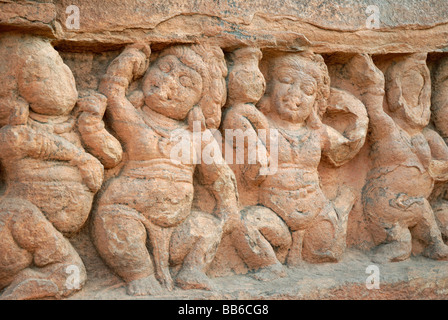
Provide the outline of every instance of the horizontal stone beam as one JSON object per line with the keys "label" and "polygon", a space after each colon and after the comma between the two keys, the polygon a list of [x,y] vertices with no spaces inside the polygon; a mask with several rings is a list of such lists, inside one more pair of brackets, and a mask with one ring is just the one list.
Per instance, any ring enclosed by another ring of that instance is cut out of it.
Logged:
{"label": "horizontal stone beam", "polygon": [[[319,53],[340,51],[347,52],[366,52],[372,54],[410,52],[448,52],[448,6],[445,0],[418,1],[414,0],[397,1],[387,0],[337,0],[272,0],[226,1],[218,0],[196,1],[180,1],[156,0],[152,1],[130,0],[110,0],[106,2],[99,0],[64,0],[16,1],[0,0],[0,30],[17,29],[32,29],[53,39],[56,46],[74,51],[79,50],[100,51],[117,48],[136,41],[147,41],[162,47],[171,43],[194,43],[205,40],[229,49],[246,44],[266,48],[275,48],[279,50],[295,51],[308,47]],[[71,4],[79,7],[79,28],[73,30],[67,23],[73,12],[66,10]],[[378,14],[378,26],[370,24],[374,13]]]}

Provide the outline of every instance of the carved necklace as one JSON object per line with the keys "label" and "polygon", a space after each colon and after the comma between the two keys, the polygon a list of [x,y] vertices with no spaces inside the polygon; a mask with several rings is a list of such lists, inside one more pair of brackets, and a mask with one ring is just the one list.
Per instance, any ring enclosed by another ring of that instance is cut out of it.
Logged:
{"label": "carved necklace", "polygon": [[299,147],[301,145],[311,137],[311,135],[312,131],[310,130],[300,135],[291,134],[288,130],[281,128],[277,128],[280,133],[291,145],[295,147]]}
{"label": "carved necklace", "polygon": [[178,121],[170,119],[166,117],[161,119],[161,115],[152,110],[145,105],[142,108],[143,119],[146,124],[153,129],[156,133],[165,138],[170,138],[173,130],[179,129],[183,129],[182,124],[174,123],[174,121],[178,122]]}
{"label": "carved necklace", "polygon": [[[155,112],[145,105],[142,108],[142,116],[145,123],[153,130],[159,135],[158,144],[158,148],[160,152],[163,156],[168,158],[170,155],[170,149],[169,144],[171,140],[173,130],[182,129],[182,126],[176,123],[172,122],[176,120],[169,121],[172,119],[162,119],[160,114]],[[170,128],[165,128],[162,126],[167,126]]]}

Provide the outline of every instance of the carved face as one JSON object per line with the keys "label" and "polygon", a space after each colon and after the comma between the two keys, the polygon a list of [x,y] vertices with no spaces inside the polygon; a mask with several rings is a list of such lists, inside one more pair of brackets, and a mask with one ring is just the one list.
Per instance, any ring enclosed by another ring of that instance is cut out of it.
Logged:
{"label": "carved face", "polygon": [[69,114],[74,107],[78,97],[74,76],[68,66],[63,63],[62,59],[57,52],[49,45],[48,49],[39,51],[36,56],[30,57],[25,64],[23,71],[19,76],[19,92],[28,102],[32,111],[44,115],[56,116]]}
{"label": "carved face", "polygon": [[149,68],[145,77],[143,85],[143,90],[145,97],[145,102],[148,107],[157,112],[173,119],[180,120],[185,119],[188,113],[199,100],[201,96],[202,88],[202,79],[199,73],[183,64],[175,55],[168,55],[160,58]]}
{"label": "carved face", "polygon": [[438,130],[445,139],[448,138],[448,121],[445,120],[448,119],[448,58],[445,58],[442,62],[437,69],[435,76],[434,86],[432,94],[432,114],[435,125]]}
{"label": "carved face", "polygon": [[304,60],[299,69],[296,63],[294,66],[284,63],[274,65],[273,74],[271,82],[271,105],[278,114],[281,119],[295,123],[302,123],[308,118],[313,110],[317,93],[317,82],[306,70],[306,63]]}
{"label": "carved face", "polygon": [[388,73],[388,79],[386,87],[388,104],[391,111],[396,113],[396,116],[402,116],[406,122],[414,126],[423,127],[429,123],[430,117],[430,90],[431,88],[429,71],[425,64],[413,59],[408,59],[394,66]]}

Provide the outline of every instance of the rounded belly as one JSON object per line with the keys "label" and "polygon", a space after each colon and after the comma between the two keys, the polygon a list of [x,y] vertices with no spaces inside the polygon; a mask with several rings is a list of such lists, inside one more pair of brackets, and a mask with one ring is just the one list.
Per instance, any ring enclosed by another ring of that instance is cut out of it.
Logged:
{"label": "rounded belly", "polygon": [[399,166],[387,173],[378,177],[370,179],[369,184],[374,184],[388,189],[389,192],[398,194],[403,193],[411,197],[419,197],[428,198],[433,190],[434,182],[433,178],[429,174],[428,172],[421,172],[418,168],[414,167]]}
{"label": "rounded belly", "polygon": [[[399,167],[394,170],[386,174],[369,179],[363,190],[362,198],[365,214],[372,224],[373,228],[377,227],[382,228],[391,228],[394,224],[399,223],[407,226],[411,226],[427,212],[431,210],[429,203],[427,199],[431,192],[433,187],[433,180],[428,173],[421,173],[417,168],[411,167]],[[383,231],[374,231],[379,234]]]}
{"label": "rounded belly", "polygon": [[147,219],[157,225],[164,227],[172,227],[184,221],[190,213],[191,209],[194,191],[192,183],[182,182],[151,178],[149,179],[139,179],[122,176],[112,181],[100,200],[100,205],[108,205],[119,204],[128,206],[138,211]]}
{"label": "rounded belly", "polygon": [[43,181],[9,182],[6,192],[7,196],[18,197],[29,201],[38,207],[51,223],[61,232],[68,235],[79,231],[86,221],[90,213],[94,196],[83,183],[70,181],[58,180],[51,180],[47,181]]}

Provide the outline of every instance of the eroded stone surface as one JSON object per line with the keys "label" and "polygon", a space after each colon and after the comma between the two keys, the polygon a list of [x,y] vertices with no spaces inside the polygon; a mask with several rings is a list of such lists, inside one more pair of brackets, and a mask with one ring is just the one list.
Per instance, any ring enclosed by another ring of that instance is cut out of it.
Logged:
{"label": "eroded stone surface", "polygon": [[[448,104],[447,9],[442,1],[404,2],[375,1],[380,17],[379,28],[368,28],[368,1],[222,2],[162,2],[118,1],[103,8],[95,1],[1,1],[0,28],[0,151],[2,191],[0,201],[0,299],[79,298],[273,298],[277,299],[324,298],[400,298],[443,297],[448,289],[446,273],[448,225],[446,182],[448,178],[447,115]],[[366,290],[366,267],[380,266],[383,290]],[[80,28],[71,30],[65,23],[69,4],[80,9]]]}
{"label": "eroded stone surface", "polygon": [[[66,267],[71,266],[78,268],[79,284],[85,283],[86,275],[82,261],[70,244],[62,235],[69,236],[78,232],[86,222],[92,207],[93,197],[102,185],[104,168],[116,165],[121,159],[121,147],[117,140],[106,131],[102,119],[106,105],[106,98],[98,94],[87,94],[79,100],[74,78],[70,70],[63,62],[56,50],[45,40],[31,36],[7,35],[2,37],[2,99],[1,158],[3,181],[5,188],[1,201],[2,211],[2,237],[1,286],[6,289],[2,296],[7,299],[38,298],[47,296],[65,296],[74,291],[66,286]],[[92,154],[85,152],[84,145]]]}

